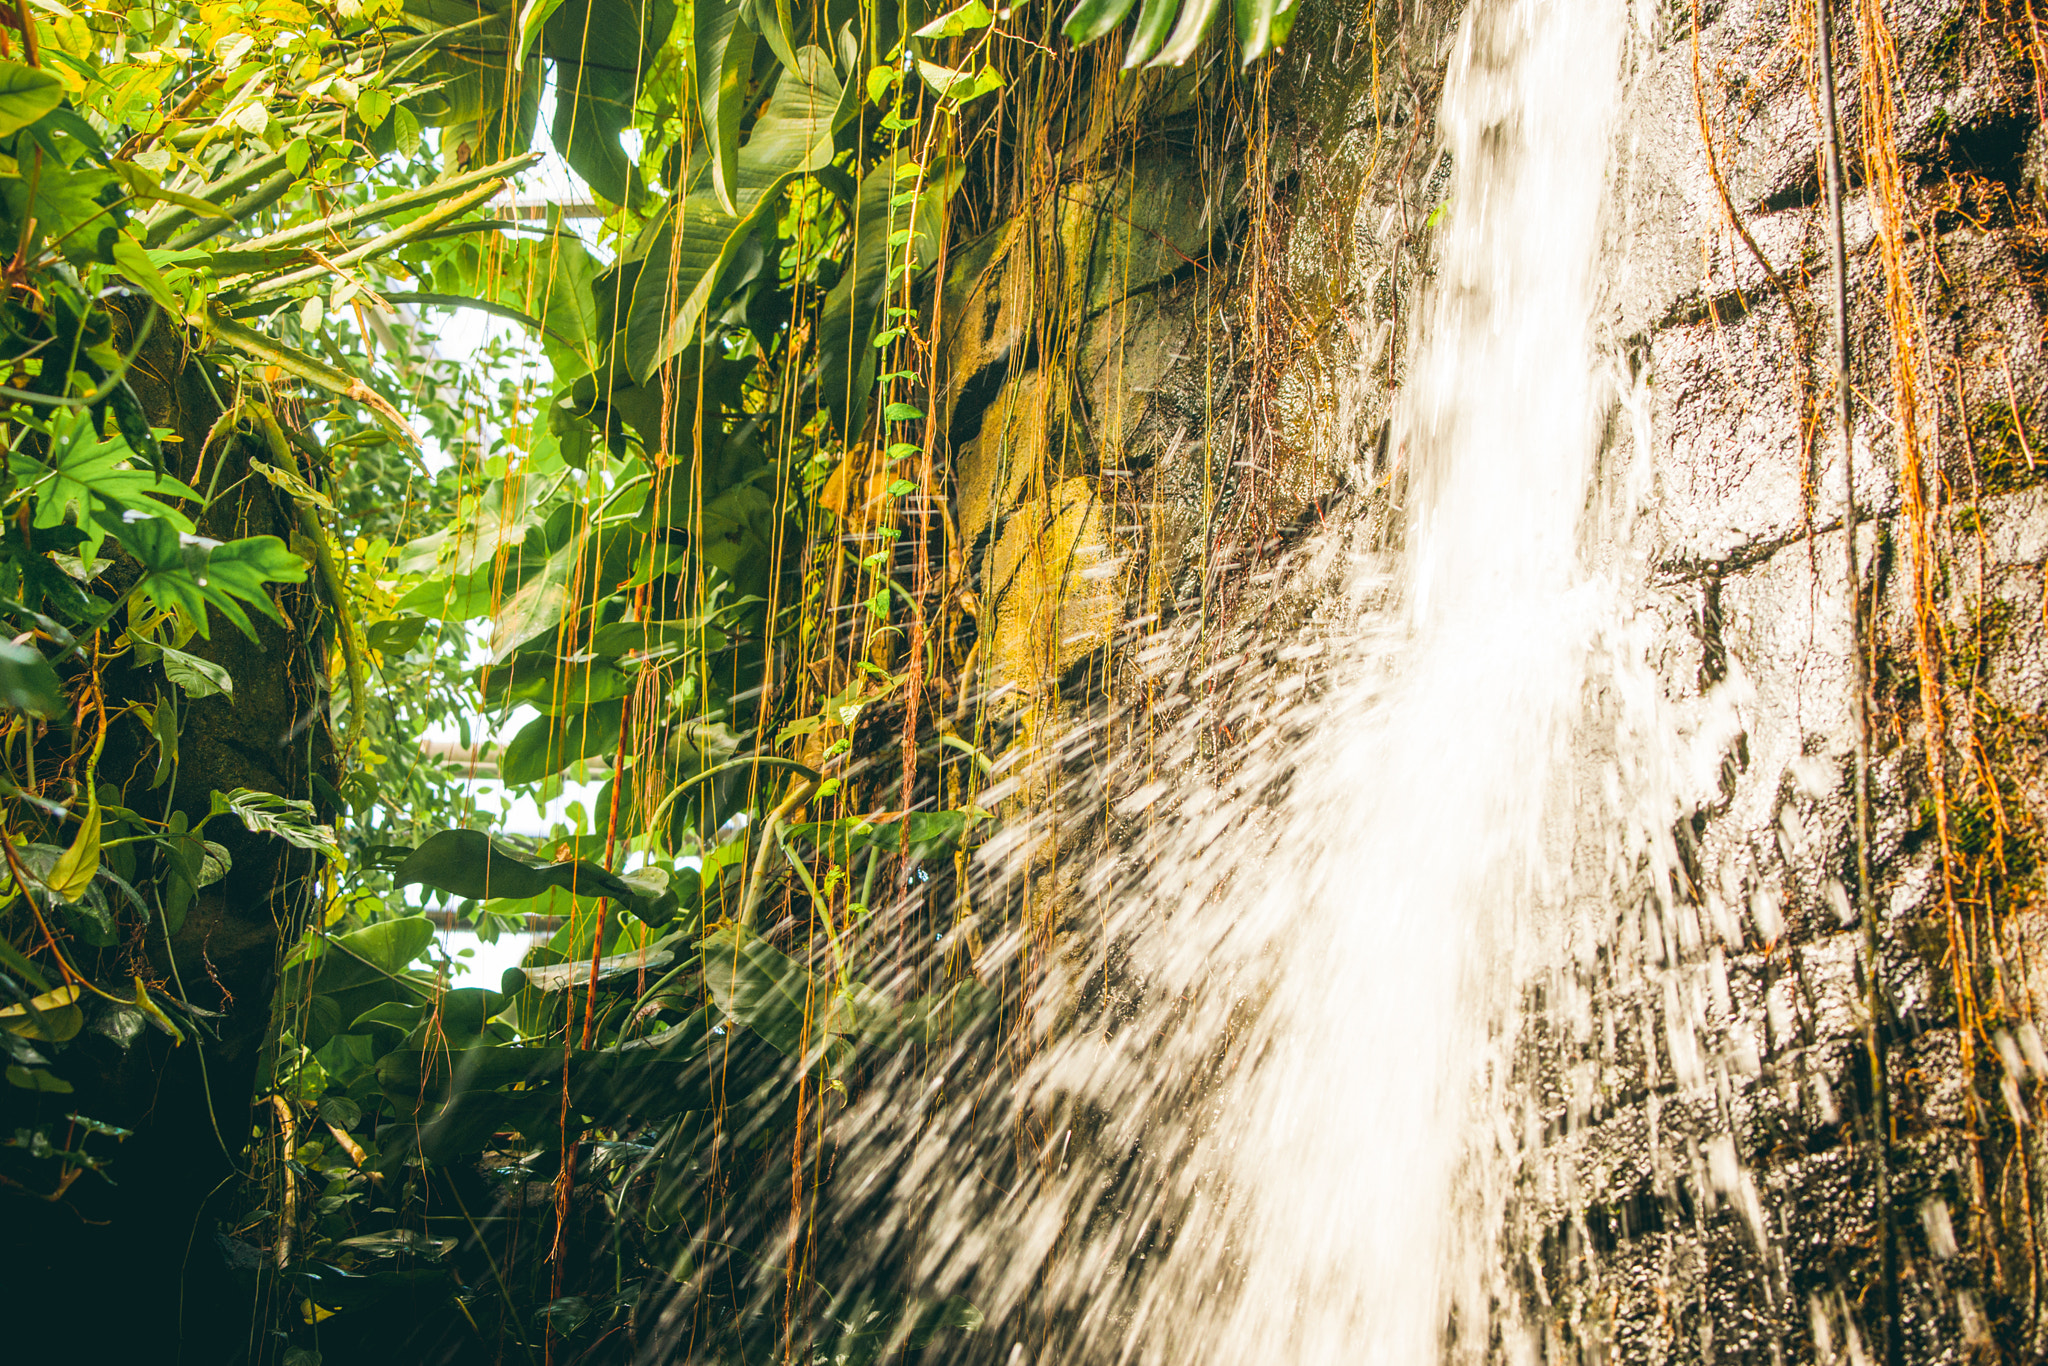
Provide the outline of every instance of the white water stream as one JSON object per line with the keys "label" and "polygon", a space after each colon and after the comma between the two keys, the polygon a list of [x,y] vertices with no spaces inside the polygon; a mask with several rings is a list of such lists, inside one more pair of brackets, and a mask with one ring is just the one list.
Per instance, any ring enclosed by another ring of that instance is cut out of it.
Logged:
{"label": "white water stream", "polygon": [[[1634,405],[1600,339],[1601,278],[1628,14],[1615,0],[1476,0],[1461,21],[1438,116],[1453,173],[1392,446],[1405,480],[1395,553],[1355,554],[1340,535],[1323,552],[1355,566],[1317,618],[1316,689],[1271,688],[1271,708],[1240,708],[1236,767],[1205,784],[1192,725],[1159,734],[1147,781],[1117,807],[1146,833],[1081,883],[1105,906],[1101,956],[1047,985],[1007,1131],[1027,1136],[1026,1177],[1000,1199],[945,1166],[975,1120],[963,1106],[930,1123],[915,1159],[895,1166],[929,1277],[971,1287],[997,1319],[1038,1323],[1033,1341],[997,1344],[1014,1366],[1333,1364],[1537,1359],[1563,1310],[1528,1306],[1532,1240],[1572,1209],[1543,1158],[1537,1102],[1516,1092],[1512,1071],[1532,987],[1582,1004],[1595,946],[1638,945],[1609,981],[1636,988],[1682,956],[1643,951],[1644,938],[1699,949],[1697,911],[1670,905],[1671,825],[1702,785],[1690,755],[1723,752],[1725,697],[1682,722],[1667,702],[1630,609],[1641,572],[1615,553],[1611,508],[1632,496],[1598,486],[1610,415]],[[1699,1009],[1668,996],[1669,1055],[1685,1070]],[[1137,984],[1075,1028],[1070,1004],[1091,991],[1089,976]],[[1589,1020],[1565,1025],[1592,1049]]]}
{"label": "white water stream", "polygon": [[[1142,945],[1154,980],[1215,989],[1223,972],[1264,1002],[1229,1045],[1244,1062],[1215,1089],[1193,1163],[1216,1191],[1207,1208],[1199,1197],[1119,1354],[1165,1363],[1270,1361],[1424,1366],[1442,1359],[1451,1317],[1490,1336],[1502,1197],[1494,1132],[1518,972],[1518,930],[1544,889],[1546,813],[1585,686],[1599,603],[1580,559],[1581,524],[1609,392],[1592,319],[1620,72],[1621,7],[1584,0],[1480,0],[1463,20],[1440,112],[1453,168],[1433,287],[1395,443],[1407,467],[1407,547],[1392,584],[1358,584],[1397,607],[1355,611],[1357,629],[1300,753],[1273,757],[1298,766],[1268,847],[1234,877],[1239,896],[1190,885]],[[1117,1087],[1114,1061],[1087,1080]]]}

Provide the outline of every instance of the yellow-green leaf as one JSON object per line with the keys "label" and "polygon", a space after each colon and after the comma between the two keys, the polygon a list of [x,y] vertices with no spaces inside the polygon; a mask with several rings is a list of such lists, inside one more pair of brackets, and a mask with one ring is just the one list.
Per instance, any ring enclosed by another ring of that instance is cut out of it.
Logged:
{"label": "yellow-green leaf", "polygon": [[968,32],[987,27],[994,21],[995,15],[979,0],[968,0],[968,3],[939,16],[915,31],[914,36],[921,39],[934,40],[960,36]]}
{"label": "yellow-green leaf", "polygon": [[210,218],[225,217],[227,211],[221,206],[191,194],[163,187],[157,175],[148,169],[133,162],[116,159],[109,164],[135,199],[147,202],[166,202]]}
{"label": "yellow-green leaf", "polygon": [[66,901],[77,902],[90,885],[99,868],[102,820],[95,794],[73,842],[57,860],[47,881],[50,890]]}
{"label": "yellow-green leaf", "polygon": [[962,105],[1001,88],[1004,83],[1003,76],[992,66],[985,66],[979,71],[956,70],[918,59],[917,66],[920,76],[931,89],[941,97]]}
{"label": "yellow-green leaf", "polygon": [[151,998],[143,978],[138,975],[133,978],[135,991],[134,1002],[135,1007],[165,1030],[172,1038],[175,1046],[184,1043],[184,1036],[181,1030]]}
{"label": "yellow-green leaf", "polygon": [[74,982],[39,995],[26,1004],[16,1004],[0,1010],[0,1027],[22,1037],[38,1041],[63,1042],[76,1035],[83,1024],[82,1011],[75,1005],[82,989]]}
{"label": "yellow-green leaf", "polygon": [[0,136],[7,136],[36,121],[56,107],[64,97],[64,87],[59,78],[50,72],[9,61],[0,61]]}
{"label": "yellow-green leaf", "polygon": [[177,314],[183,311],[168,282],[157,268],[146,250],[131,234],[124,230],[116,238],[112,247],[112,254],[117,268],[130,280],[141,287],[157,303]]}

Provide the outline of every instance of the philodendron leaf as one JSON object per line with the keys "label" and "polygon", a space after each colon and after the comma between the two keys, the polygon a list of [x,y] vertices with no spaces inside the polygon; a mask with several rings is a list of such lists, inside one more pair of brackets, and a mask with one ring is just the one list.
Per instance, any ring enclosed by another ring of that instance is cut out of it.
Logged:
{"label": "philodendron leaf", "polygon": [[0,704],[47,719],[53,719],[63,714],[65,707],[58,678],[49,663],[33,645],[0,639]]}
{"label": "philodendron leaf", "polygon": [[209,608],[222,614],[253,641],[256,632],[244,604],[273,620],[281,619],[267,592],[267,584],[304,582],[307,562],[288,550],[276,536],[257,536],[225,543],[182,533],[164,518],[131,513],[119,518],[101,517],[101,521],[142,564],[145,572],[133,591],[138,597],[184,616],[202,636],[209,636]]}
{"label": "philodendron leaf", "polygon": [[961,36],[969,32],[988,27],[996,17],[980,0],[968,0],[968,3],[946,12],[915,31],[914,36],[920,39],[935,40]]}
{"label": "philodendron leaf", "polygon": [[64,87],[58,77],[51,72],[10,61],[0,61],[0,137],[9,136],[56,108],[64,97]]}
{"label": "philodendron leaf", "polygon": [[101,439],[88,415],[80,411],[60,416],[50,434],[48,464],[18,449],[10,454],[10,468],[22,487],[35,494],[34,526],[39,529],[61,526],[71,516],[86,539],[79,552],[82,563],[91,565],[108,530],[119,526],[122,514],[144,515],[164,523],[173,534],[193,532],[193,524],[183,513],[158,499],[165,497],[201,501],[201,494],[175,479],[130,467],[136,456],[123,436]]}
{"label": "philodendron leaf", "polygon": [[428,838],[400,864],[393,874],[398,885],[422,884],[463,899],[520,900],[539,896],[558,888],[578,896],[604,896],[620,904],[646,924],[659,926],[674,918],[678,897],[663,879],[659,885],[643,871],[628,879],[585,860],[536,865],[491,840],[485,832],[459,829],[440,832]]}
{"label": "philodendron leaf", "polygon": [[296,847],[324,853],[333,858],[340,858],[338,841],[331,827],[319,822],[311,802],[238,787],[227,794],[214,793],[213,808],[216,813],[232,813],[252,832],[273,834]]}
{"label": "philodendron leaf", "polygon": [[197,698],[221,694],[233,697],[233,680],[227,670],[218,664],[195,655],[166,646],[158,646],[162,656],[160,663],[167,678],[189,696]]}

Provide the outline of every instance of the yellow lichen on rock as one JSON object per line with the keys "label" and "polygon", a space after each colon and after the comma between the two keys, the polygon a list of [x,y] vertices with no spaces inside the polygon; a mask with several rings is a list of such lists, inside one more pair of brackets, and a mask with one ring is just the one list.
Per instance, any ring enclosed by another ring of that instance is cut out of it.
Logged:
{"label": "yellow lichen on rock", "polygon": [[1110,513],[1090,479],[1078,477],[1059,482],[1042,501],[1028,503],[1010,518],[995,546],[990,563],[992,619],[984,660],[984,682],[992,702],[1016,708],[1047,690],[1075,663],[1111,643],[1122,615],[1123,594],[1110,537]]}

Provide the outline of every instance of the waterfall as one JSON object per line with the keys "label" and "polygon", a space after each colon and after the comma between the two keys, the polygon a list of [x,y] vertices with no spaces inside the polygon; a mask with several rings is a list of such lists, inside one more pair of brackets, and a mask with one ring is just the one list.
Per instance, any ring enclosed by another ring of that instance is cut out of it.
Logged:
{"label": "waterfall", "polygon": [[1594,340],[1598,266],[1621,63],[1621,9],[1582,0],[1509,0],[1472,6],[1459,33],[1440,112],[1453,172],[1442,216],[1436,271],[1394,445],[1407,470],[1405,553],[1348,595],[1354,630],[1293,753],[1270,758],[1295,770],[1265,847],[1238,845],[1237,896],[1188,887],[1152,938],[1161,986],[1236,972],[1263,1006],[1231,1032],[1240,1064],[1213,1090],[1194,1168],[1217,1186],[1215,1211],[1191,1210],[1127,1352],[1145,1361],[1427,1364],[1458,1344],[1482,1352],[1491,1334],[1504,1174],[1496,1157],[1525,919],[1546,892],[1546,837],[1600,619],[1581,551],[1590,480],[1611,389]]}
{"label": "waterfall", "polygon": [[[1397,407],[1381,526],[1335,528],[1305,554],[1327,586],[1296,641],[1230,653],[1189,677],[1185,639],[1165,638],[1135,654],[1179,700],[1154,709],[1147,746],[1108,746],[1130,781],[1095,775],[1126,832],[1118,849],[1069,884],[1098,917],[1090,952],[1054,964],[1004,1049],[1013,1080],[999,1098],[987,1052],[875,1100],[848,1128],[872,1135],[918,1129],[905,1148],[870,1136],[864,1192],[891,1191],[884,1232],[915,1250],[916,1280],[969,1288],[1003,1330],[976,1351],[1015,1366],[1269,1362],[1390,1366],[1554,1356],[1561,1323],[1577,1332],[1581,1308],[1541,1304],[1540,1242],[1577,1218],[1571,1161],[1546,1150],[1545,1123],[1583,1120],[1588,1100],[1537,1095],[1517,1062],[1544,1032],[1565,1037],[1584,1078],[1627,1062],[1585,1008],[1596,984],[1663,992],[1664,1045],[1687,1086],[1700,1083],[1699,910],[1673,903],[1673,823],[1698,800],[1730,738],[1733,679],[1686,714],[1665,698],[1627,522],[1642,497],[1617,446],[1642,445],[1642,399],[1600,334],[1627,11],[1599,0],[1477,0],[1457,30],[1438,118],[1451,169],[1409,375]],[[1027,822],[982,852],[1042,881],[1048,864]],[[1717,1184],[1763,1233],[1732,1144],[1708,1139]],[[1205,736],[1220,716],[1233,732],[1225,760],[1205,761]],[[1019,781],[1043,803],[1044,776]]]}

